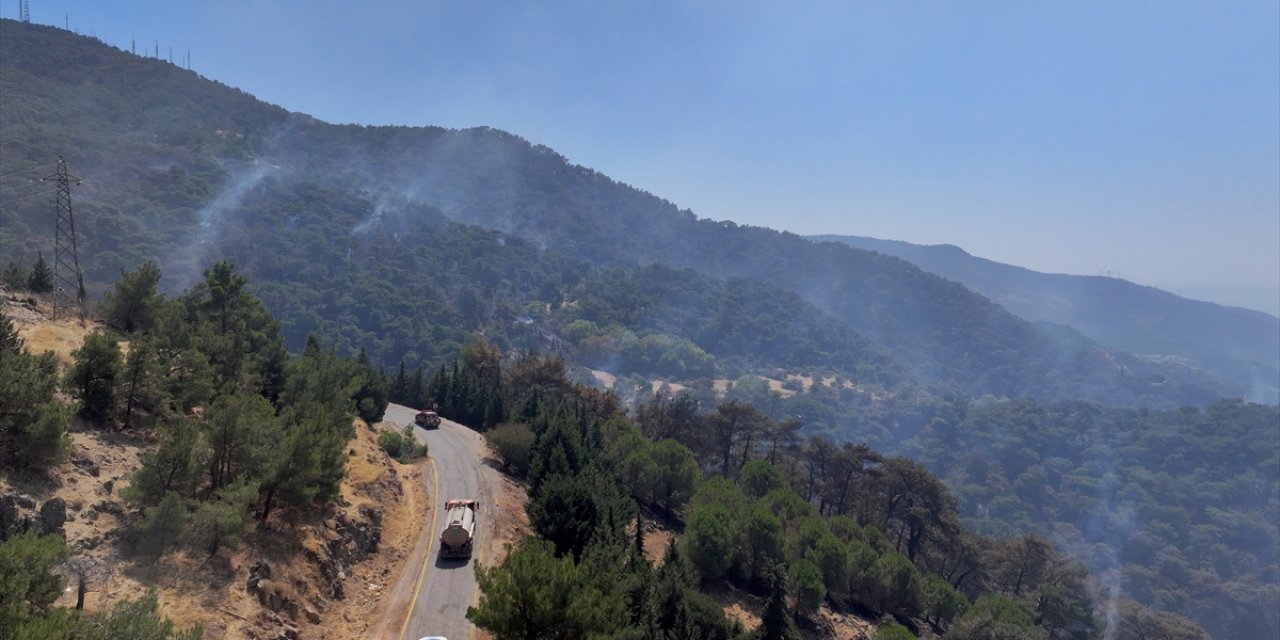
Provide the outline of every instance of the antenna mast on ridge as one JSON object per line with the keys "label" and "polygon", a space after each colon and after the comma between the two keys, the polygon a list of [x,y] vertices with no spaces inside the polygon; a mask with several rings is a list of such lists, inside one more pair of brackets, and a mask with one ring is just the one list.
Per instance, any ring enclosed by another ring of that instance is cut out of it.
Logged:
{"label": "antenna mast on ridge", "polygon": [[29,0],[19,0],[20,6],[20,20],[25,23],[30,23]]}
{"label": "antenna mast on ridge", "polygon": [[79,263],[70,193],[71,180],[75,180],[76,184],[80,184],[80,179],[68,173],[65,161],[59,156],[56,173],[42,180],[55,180],[57,184],[56,193],[55,252],[53,268],[55,288],[53,318],[57,319],[60,311],[73,305],[70,291],[74,291],[74,304],[79,310],[79,316],[83,322],[86,314],[84,285]]}

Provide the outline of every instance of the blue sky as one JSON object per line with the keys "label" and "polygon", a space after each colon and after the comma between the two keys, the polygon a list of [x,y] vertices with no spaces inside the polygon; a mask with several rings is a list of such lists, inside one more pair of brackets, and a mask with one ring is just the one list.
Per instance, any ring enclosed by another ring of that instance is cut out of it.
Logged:
{"label": "blue sky", "polygon": [[[193,70],[276,104],[335,123],[499,127],[555,149],[577,162],[710,217],[806,233],[847,233],[927,244],[952,243],[981,256],[1042,271],[1115,276],[1172,290],[1233,286],[1280,289],[1280,4],[1270,1],[1196,2],[550,2],[349,2],[86,2],[30,0],[32,21],[72,28],[128,50],[131,41],[179,61],[190,49]],[[0,16],[17,17],[18,0],[3,0]]]}

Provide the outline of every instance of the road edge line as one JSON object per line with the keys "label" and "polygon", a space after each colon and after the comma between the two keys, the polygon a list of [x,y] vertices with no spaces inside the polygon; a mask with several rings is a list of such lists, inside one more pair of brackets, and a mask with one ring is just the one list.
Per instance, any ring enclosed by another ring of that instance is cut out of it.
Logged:
{"label": "road edge line", "polygon": [[[435,516],[432,520],[432,527],[428,532],[428,546],[421,565],[411,602],[406,612],[405,618],[398,636],[399,640],[404,640],[404,635],[416,606],[430,558],[434,540],[434,534]],[[432,490],[439,494],[438,472],[433,458],[428,458],[432,468],[433,485]],[[439,499],[428,496],[428,500],[435,502]],[[433,505],[432,509],[439,509]]]}

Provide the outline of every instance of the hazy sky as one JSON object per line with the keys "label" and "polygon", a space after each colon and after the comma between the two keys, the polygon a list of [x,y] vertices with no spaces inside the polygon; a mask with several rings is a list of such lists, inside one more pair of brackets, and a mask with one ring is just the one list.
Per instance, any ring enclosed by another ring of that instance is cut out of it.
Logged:
{"label": "hazy sky", "polygon": [[[581,2],[389,1],[123,2],[30,0],[32,21],[69,27],[127,50],[131,44],[180,61],[190,49],[193,70],[271,102],[334,123],[497,127],[553,148],[571,159],[708,217],[807,233],[840,233],[961,246],[973,254],[1046,272],[1113,275],[1168,289],[1211,286],[1280,287],[1280,5],[1275,0],[1212,2],[750,2]],[[0,16],[17,18],[19,0],[2,0]]]}

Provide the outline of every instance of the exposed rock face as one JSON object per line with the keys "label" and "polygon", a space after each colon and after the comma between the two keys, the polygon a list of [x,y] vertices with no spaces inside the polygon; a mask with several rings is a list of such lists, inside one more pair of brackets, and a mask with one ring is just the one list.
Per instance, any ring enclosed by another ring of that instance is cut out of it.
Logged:
{"label": "exposed rock face", "polygon": [[65,539],[66,536],[64,526],[67,521],[67,506],[64,498],[56,497],[45,502],[40,509],[40,519],[42,534],[56,533]]}
{"label": "exposed rock face", "polygon": [[377,552],[382,533],[381,522],[381,512],[367,505],[359,507],[360,519],[352,520],[345,514],[341,513],[326,523],[334,536],[330,539],[329,550],[332,556],[347,564],[358,562],[373,553]]}
{"label": "exposed rock face", "polygon": [[265,560],[257,560],[251,567],[247,588],[251,593],[255,590],[259,581],[265,579],[269,580],[272,574],[270,566]]}
{"label": "exposed rock face", "polygon": [[15,535],[19,520],[16,497],[11,494],[0,494],[0,541],[6,540],[13,535]]}
{"label": "exposed rock face", "polygon": [[265,608],[275,613],[292,609],[296,611],[297,605],[285,593],[282,585],[276,584],[272,579],[272,571],[270,565],[264,560],[259,560],[252,565],[246,587],[249,592],[255,595],[259,603]]}
{"label": "exposed rock face", "polygon": [[306,557],[319,571],[323,583],[316,585],[318,594],[305,589],[299,592],[298,584],[285,584],[291,581],[285,576],[273,577],[273,569],[266,560],[259,559],[250,568],[246,588],[268,612],[267,618],[275,632],[287,632],[298,623],[320,624],[323,619],[321,612],[323,607],[317,597],[336,600],[346,597],[345,582],[349,575],[347,568],[377,552],[382,536],[382,512],[370,506],[361,506],[355,515],[338,509],[324,519],[317,531],[324,544],[305,548]]}
{"label": "exposed rock face", "polygon": [[354,518],[346,512],[339,512],[324,520],[324,534],[327,542],[323,553],[310,553],[311,560],[318,565],[327,583],[327,595],[333,599],[343,599],[346,594],[344,583],[348,573],[346,568],[377,552],[382,537],[381,512],[365,504],[358,509],[359,518]]}
{"label": "exposed rock face", "polygon": [[102,513],[108,513],[119,517],[123,517],[125,513],[123,505],[119,502],[108,500],[104,500],[92,506],[92,510]]}
{"label": "exposed rock face", "polygon": [[83,453],[77,453],[72,456],[71,461],[73,465],[79,468],[89,475],[95,477],[100,476],[100,469],[97,463]]}
{"label": "exposed rock face", "polygon": [[66,502],[61,498],[54,498],[47,501],[37,510],[37,501],[26,494],[0,493],[0,542],[14,536],[29,532],[39,535],[55,534],[65,538],[64,526],[68,519]]}

